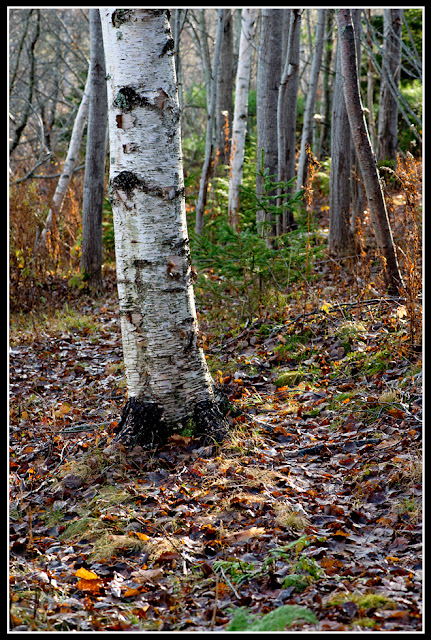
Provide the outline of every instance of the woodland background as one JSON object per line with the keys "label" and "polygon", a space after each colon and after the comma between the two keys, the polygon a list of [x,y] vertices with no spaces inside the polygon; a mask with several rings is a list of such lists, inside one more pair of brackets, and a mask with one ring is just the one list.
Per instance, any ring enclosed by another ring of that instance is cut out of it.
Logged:
{"label": "woodland background", "polygon": [[[212,374],[236,408],[229,417],[232,433],[219,450],[203,447],[186,432],[158,451],[115,452],[109,447],[126,391],[116,295],[114,229],[107,189],[109,158],[107,154],[102,226],[102,281],[95,284],[82,266],[82,214],[87,131],[85,124],[65,196],[40,249],[40,244],[66,158],[88,75],[90,47],[87,9],[9,9],[10,141],[9,237],[10,383],[10,626],[15,630],[313,630],[422,630],[421,596],[422,396],[422,9],[401,9],[400,70],[396,103],[397,140],[395,149],[381,153],[379,119],[385,62],[383,10],[363,8],[360,15],[360,85],[370,137],[377,159],[404,287],[401,295],[388,297],[370,215],[354,157],[349,166],[348,252],[334,242],[331,136],[333,123],[337,31],[334,10],[327,10],[324,43],[313,112],[306,190],[288,208],[295,221],[274,245],[259,233],[256,195],[259,48],[262,17],[258,10],[252,51],[239,230],[228,215],[229,155],[241,11],[226,9],[219,75],[211,82],[218,9],[175,9],[170,18],[176,41],[187,212],[196,280],[195,293],[203,345]],[[293,125],[295,156],[294,172],[282,180],[296,179],[314,53],[318,10],[303,9],[298,44],[298,84]],[[195,226],[206,151],[208,115],[214,93],[215,118],[201,234]],[[273,195],[278,174],[264,188],[266,211],[281,219]],[[287,51],[280,45],[280,80]]]}

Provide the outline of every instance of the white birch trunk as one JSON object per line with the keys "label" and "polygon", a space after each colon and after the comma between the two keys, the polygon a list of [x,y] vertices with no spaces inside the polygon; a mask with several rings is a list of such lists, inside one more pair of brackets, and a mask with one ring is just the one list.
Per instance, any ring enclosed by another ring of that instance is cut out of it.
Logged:
{"label": "white birch trunk", "polygon": [[244,154],[248,107],[248,96],[250,80],[250,71],[252,47],[252,41],[257,13],[257,8],[243,8],[241,19],[241,31],[236,82],[232,141],[230,159],[230,175],[228,197],[228,212],[230,224],[237,230],[239,226],[239,211],[240,187],[242,180],[244,160]]}
{"label": "white birch trunk", "polygon": [[187,235],[177,89],[172,52],[174,48],[166,9],[118,9],[100,8],[107,68],[111,166],[110,171],[110,193],[114,218],[118,289],[124,354],[129,398],[119,427],[119,439],[127,444],[163,441],[170,433],[184,428],[193,418],[197,431],[216,438],[225,425],[214,398],[213,384],[199,340],[192,282],[189,243]]}
{"label": "white birch trunk", "polygon": [[81,143],[89,109],[90,87],[90,73],[89,71],[81,102],[75,120],[72,132],[68,151],[63,168],[63,170],[58,182],[43,230],[36,244],[35,253],[44,249],[46,244],[48,233],[51,229],[55,219],[61,212],[62,205],[77,162]]}

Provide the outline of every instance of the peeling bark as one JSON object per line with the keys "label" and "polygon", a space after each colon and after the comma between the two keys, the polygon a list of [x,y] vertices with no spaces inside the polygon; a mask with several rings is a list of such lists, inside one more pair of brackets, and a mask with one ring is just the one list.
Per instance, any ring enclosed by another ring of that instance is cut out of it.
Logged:
{"label": "peeling bark", "polygon": [[[227,431],[227,424],[218,409],[213,389],[214,385],[200,344],[192,281],[191,264],[185,209],[178,99],[167,10],[128,9],[124,10],[100,9],[106,56],[111,153],[110,192],[114,220],[118,289],[123,347],[128,390],[128,401],[124,409],[117,437],[126,444],[156,444],[164,441],[167,436],[190,426],[190,420],[194,420],[199,431],[207,428],[206,436]],[[211,420],[202,419],[201,414],[213,416]]]}

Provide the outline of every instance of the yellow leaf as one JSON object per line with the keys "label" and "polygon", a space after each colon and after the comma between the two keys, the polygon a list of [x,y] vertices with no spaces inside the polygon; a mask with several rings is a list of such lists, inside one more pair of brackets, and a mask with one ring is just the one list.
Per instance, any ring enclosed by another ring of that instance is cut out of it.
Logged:
{"label": "yellow leaf", "polygon": [[324,302],[320,307],[320,309],[324,311],[325,313],[329,314],[330,310],[333,306],[331,303],[324,301]]}
{"label": "yellow leaf", "polygon": [[63,414],[67,414],[71,409],[70,405],[67,403],[62,403],[62,404],[59,409],[59,411]]}
{"label": "yellow leaf", "polygon": [[96,580],[100,578],[94,572],[86,570],[85,568],[81,568],[76,571],[75,576],[82,578],[86,580]]}

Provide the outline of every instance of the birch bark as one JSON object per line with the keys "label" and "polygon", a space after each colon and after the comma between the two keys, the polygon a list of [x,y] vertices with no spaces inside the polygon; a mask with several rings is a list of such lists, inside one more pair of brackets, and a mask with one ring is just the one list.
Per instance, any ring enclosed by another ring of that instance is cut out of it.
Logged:
{"label": "birch bark", "polygon": [[380,183],[379,174],[369,138],[360,97],[358,80],[354,31],[350,9],[338,9],[337,20],[339,33],[341,69],[343,80],[343,87],[346,106],[352,137],[361,169],[378,248],[382,256],[385,276],[389,293],[395,295],[400,295],[403,287],[402,278],[399,269],[385,202]]}
{"label": "birch bark", "polygon": [[200,345],[193,290],[185,208],[178,99],[172,52],[174,48],[166,9],[116,9],[104,8],[100,10],[107,66],[111,165],[110,170],[110,195],[113,208],[117,267],[117,277],[123,347],[129,397],[118,430],[118,438],[127,445],[163,442],[168,435],[185,427],[193,420],[196,431],[208,438],[220,439],[227,427],[214,396],[214,386]]}
{"label": "birch bark", "polygon": [[230,159],[230,175],[228,197],[228,214],[230,223],[237,231],[239,227],[239,210],[240,188],[242,180],[244,160],[244,154],[248,107],[248,96],[250,80],[250,70],[252,47],[252,41],[257,13],[257,8],[243,8],[241,18],[241,30],[237,71],[232,141]]}
{"label": "birch bark", "polygon": [[52,227],[55,218],[60,215],[63,202],[78,159],[79,151],[88,114],[89,108],[90,84],[90,74],[89,72],[80,105],[75,119],[70,141],[69,147],[61,175],[56,188],[44,227],[38,240],[35,249],[36,253],[44,249],[46,245],[48,234]]}

